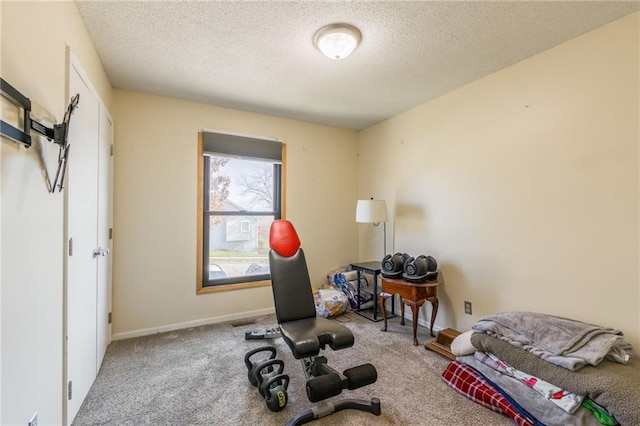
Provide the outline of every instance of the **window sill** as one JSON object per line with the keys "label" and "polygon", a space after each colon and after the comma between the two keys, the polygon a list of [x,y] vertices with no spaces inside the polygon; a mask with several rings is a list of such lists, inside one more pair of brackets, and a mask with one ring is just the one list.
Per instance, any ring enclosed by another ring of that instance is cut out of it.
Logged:
{"label": "window sill", "polygon": [[230,291],[242,289],[270,286],[272,281],[268,280],[264,281],[260,281],[240,283],[223,285],[203,287],[198,288],[196,294],[206,294],[226,291]]}

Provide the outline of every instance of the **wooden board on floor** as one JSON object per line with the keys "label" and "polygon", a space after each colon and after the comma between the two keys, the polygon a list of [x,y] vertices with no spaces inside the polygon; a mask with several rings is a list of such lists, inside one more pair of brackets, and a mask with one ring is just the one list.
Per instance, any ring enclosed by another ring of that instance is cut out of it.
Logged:
{"label": "wooden board on floor", "polygon": [[447,328],[447,329],[440,331],[434,341],[431,341],[425,344],[425,348],[440,354],[452,360],[456,359],[455,355],[452,354],[450,348],[451,342],[461,333],[455,329]]}

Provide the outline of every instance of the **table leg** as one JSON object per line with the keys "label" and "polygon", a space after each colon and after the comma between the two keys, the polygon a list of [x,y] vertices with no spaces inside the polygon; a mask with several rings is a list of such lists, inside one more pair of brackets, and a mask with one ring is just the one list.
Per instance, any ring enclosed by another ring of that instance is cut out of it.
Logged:
{"label": "table leg", "polygon": [[395,315],[395,295],[392,295],[391,300],[392,298],[392,307],[391,311],[392,315]]}
{"label": "table leg", "polygon": [[439,303],[439,301],[437,297],[432,297],[427,299],[429,300],[429,301],[432,305],[431,323],[430,326],[430,336],[435,337],[433,330],[434,324],[438,309]]}
{"label": "table leg", "polygon": [[377,318],[378,305],[377,288],[377,276],[378,274],[374,272],[373,275],[373,279],[374,283],[373,288],[374,292],[373,293],[373,320],[375,321]]}
{"label": "table leg", "polygon": [[382,331],[387,331],[387,317],[386,313],[385,302],[386,298],[384,294],[381,293],[378,297],[378,300],[381,306],[381,309],[384,321],[384,324],[381,330]]}
{"label": "table leg", "polygon": [[360,287],[361,271],[359,270],[357,270],[357,298],[356,302],[357,306],[356,311],[359,312],[360,310],[360,304],[361,296]]}
{"label": "table leg", "polygon": [[401,299],[406,303],[410,305],[412,310],[412,320],[413,330],[414,346],[418,346],[417,333],[418,314],[420,307],[425,303],[425,299],[420,300],[416,302],[406,299]]}
{"label": "table leg", "polygon": [[404,299],[401,298],[401,317],[400,324],[404,326],[405,324],[405,320],[404,316],[405,310],[405,303]]}

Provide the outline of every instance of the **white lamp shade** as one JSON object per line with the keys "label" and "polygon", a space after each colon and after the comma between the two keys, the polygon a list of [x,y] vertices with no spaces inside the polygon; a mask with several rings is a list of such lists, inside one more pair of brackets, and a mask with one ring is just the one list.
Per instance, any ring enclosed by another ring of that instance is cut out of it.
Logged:
{"label": "white lamp shade", "polygon": [[387,221],[387,215],[386,200],[358,200],[356,210],[356,222],[361,223],[378,223]]}

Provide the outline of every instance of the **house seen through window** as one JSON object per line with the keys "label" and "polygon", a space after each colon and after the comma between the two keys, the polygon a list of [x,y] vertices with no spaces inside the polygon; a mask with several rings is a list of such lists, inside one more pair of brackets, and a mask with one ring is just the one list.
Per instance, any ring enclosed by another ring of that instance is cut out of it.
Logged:
{"label": "house seen through window", "polygon": [[[268,259],[269,245],[268,241],[270,225],[276,219],[281,218],[282,166],[280,158],[272,159],[258,151],[249,155],[244,151],[242,156],[235,152],[229,152],[224,147],[207,145],[205,136],[205,145],[202,155],[202,191],[203,202],[202,217],[202,288],[270,280]],[[274,141],[250,140],[256,147],[261,148],[263,143]],[[230,145],[238,150],[236,142]],[[228,139],[230,135],[217,135]],[[278,142],[277,148],[281,150],[282,144]],[[244,137],[242,142],[247,142]]]}

